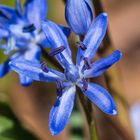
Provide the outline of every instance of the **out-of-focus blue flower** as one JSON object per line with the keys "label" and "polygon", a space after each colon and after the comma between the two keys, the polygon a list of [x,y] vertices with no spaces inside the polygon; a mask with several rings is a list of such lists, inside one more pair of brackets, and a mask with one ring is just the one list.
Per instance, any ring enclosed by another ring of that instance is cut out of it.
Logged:
{"label": "out-of-focus blue flower", "polygon": [[49,68],[46,64],[42,63],[43,64],[34,63],[30,61],[17,60],[9,62],[12,69],[20,74],[26,75],[32,79],[39,81],[50,82],[56,83],[57,89],[57,98],[55,103],[50,112],[49,123],[49,128],[52,134],[56,135],[62,131],[65,127],[68,122],[70,116],[73,109],[76,90],[76,85],[80,88],[84,95],[88,97],[93,103],[101,109],[104,113],[112,115],[116,115],[117,113],[116,107],[114,102],[112,98],[108,92],[104,88],[97,84],[88,82],[86,78],[92,78],[100,75],[107,69],[115,63],[121,58],[121,52],[118,50],[111,54],[111,55],[94,62],[95,63],[91,63],[91,60],[94,56],[105,34],[107,26],[107,14],[105,13],[100,14],[91,25],[83,41],[84,42],[78,42],[79,48],[78,52],[77,57],[76,65],[73,64],[71,53],[66,36],[64,34],[56,24],[52,22],[46,21],[42,23],[42,28],[44,31],[47,38],[52,46],[52,49],[50,53],[51,56],[55,56],[58,61],[64,69],[64,73]]}
{"label": "out-of-focus blue flower", "polygon": [[[46,17],[48,9],[46,0],[26,0],[24,6],[24,8],[21,4],[20,0],[16,0],[15,3],[15,7],[14,9],[3,5],[0,5],[0,40],[5,40],[6,43],[2,44],[1,42],[0,47],[2,49],[4,49],[5,54],[9,54],[10,56],[8,60],[6,60],[6,62],[2,64],[0,64],[0,77],[2,77],[10,71],[12,70],[10,68],[7,63],[13,59],[24,59],[32,61],[35,61],[39,63],[41,55],[41,50],[39,46],[48,47],[49,43],[46,38],[44,33],[42,32],[41,25],[41,21],[46,19]],[[28,86],[32,81],[33,80],[28,77],[26,77],[20,74],[20,80],[22,85],[24,86]],[[67,36],[70,34],[70,29],[60,25],[59,29],[60,27]],[[14,52],[14,55],[10,55],[13,54]]]}
{"label": "out-of-focus blue flower", "polygon": [[76,33],[78,35],[84,35],[86,34],[88,30],[90,25],[91,25],[93,18],[93,12],[91,2],[90,0],[68,0],[66,1],[65,14],[65,18],[69,26],[70,26],[74,33]]}
{"label": "out-of-focus blue flower", "polygon": [[135,139],[135,140],[139,140],[140,136],[139,129],[140,131],[140,124],[139,120],[140,116],[140,102],[137,102],[131,106],[129,112],[129,117],[134,131]]}

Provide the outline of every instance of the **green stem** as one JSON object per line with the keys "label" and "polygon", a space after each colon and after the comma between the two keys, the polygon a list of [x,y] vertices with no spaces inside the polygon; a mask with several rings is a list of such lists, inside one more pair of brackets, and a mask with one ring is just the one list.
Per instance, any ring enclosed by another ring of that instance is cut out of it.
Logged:
{"label": "green stem", "polygon": [[93,108],[92,107],[92,103],[82,94],[81,93],[81,92],[78,88],[78,96],[80,101],[80,105],[81,104],[85,114],[87,121],[89,129],[90,139],[91,140],[98,140],[96,128],[96,124],[94,116]]}
{"label": "green stem", "polygon": [[[96,128],[96,124],[93,110],[91,101],[88,100],[87,97],[86,98],[83,94],[79,93],[78,95],[83,108],[86,116],[89,128],[90,138],[92,140],[98,140],[98,138]],[[85,36],[80,36],[80,41],[83,41],[84,37]]]}

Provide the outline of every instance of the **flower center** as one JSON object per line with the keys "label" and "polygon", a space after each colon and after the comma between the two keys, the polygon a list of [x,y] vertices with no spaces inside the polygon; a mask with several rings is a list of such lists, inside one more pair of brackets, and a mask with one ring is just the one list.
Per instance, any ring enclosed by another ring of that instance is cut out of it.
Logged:
{"label": "flower center", "polygon": [[68,65],[70,66],[66,69],[65,70],[65,75],[67,80],[73,82],[71,83],[76,83],[79,78],[80,78],[79,71],[78,67],[77,67],[74,65]]}

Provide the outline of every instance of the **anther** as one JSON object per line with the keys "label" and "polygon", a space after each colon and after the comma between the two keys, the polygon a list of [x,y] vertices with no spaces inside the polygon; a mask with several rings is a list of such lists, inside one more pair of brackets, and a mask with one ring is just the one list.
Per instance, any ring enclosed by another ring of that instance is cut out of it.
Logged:
{"label": "anther", "polygon": [[48,54],[51,56],[54,56],[62,52],[63,50],[64,52],[65,47],[64,46],[60,46],[60,47],[55,48],[51,50]]}
{"label": "anther", "polygon": [[79,41],[75,43],[77,43],[77,44],[83,51],[87,49],[87,47],[82,43],[84,42]]}
{"label": "anther", "polygon": [[58,96],[61,96],[62,95],[63,87],[62,81],[56,81],[57,93]]}
{"label": "anther", "polygon": [[44,61],[41,65],[42,72],[43,71],[47,73],[49,72],[49,68],[47,66],[45,62]]}
{"label": "anther", "polygon": [[84,92],[87,91],[88,87],[88,84],[85,78],[82,79],[83,84],[82,89]]}
{"label": "anther", "polygon": [[35,29],[35,26],[32,24],[28,25],[23,27],[23,31],[24,33],[28,32],[32,32],[35,31],[36,27]]}
{"label": "anther", "polygon": [[86,69],[91,69],[91,65],[89,59],[86,57],[83,58],[84,62],[84,65]]}

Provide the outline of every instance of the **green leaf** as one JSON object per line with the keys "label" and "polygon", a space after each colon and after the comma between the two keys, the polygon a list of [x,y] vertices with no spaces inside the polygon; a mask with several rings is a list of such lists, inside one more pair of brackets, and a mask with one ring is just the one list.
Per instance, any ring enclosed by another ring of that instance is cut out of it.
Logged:
{"label": "green leaf", "polygon": [[0,135],[0,140],[16,140],[14,139],[5,137],[1,136]]}
{"label": "green leaf", "polygon": [[77,128],[77,127],[82,128],[83,126],[83,118],[80,112],[76,111],[74,113],[73,111],[71,118],[70,117],[70,122],[72,126],[72,127]]}
{"label": "green leaf", "polygon": [[14,122],[13,122],[9,119],[3,116],[0,116],[0,134],[5,131],[12,128],[13,126],[14,128]]}
{"label": "green leaf", "polygon": [[19,121],[17,120],[12,111],[8,105],[8,104],[0,102],[0,140],[37,140],[34,135],[33,135],[21,125]]}
{"label": "green leaf", "polygon": [[73,136],[69,139],[72,140],[82,140],[84,139],[78,136]]}

